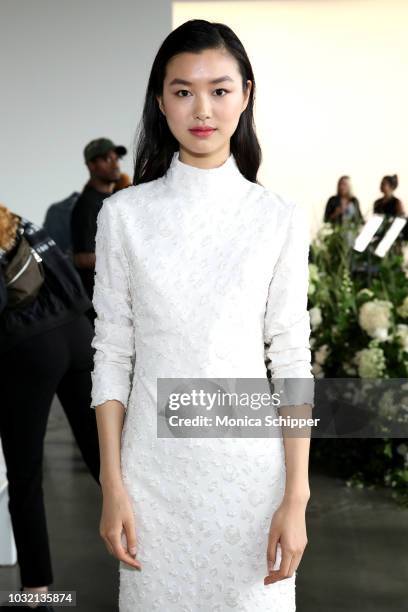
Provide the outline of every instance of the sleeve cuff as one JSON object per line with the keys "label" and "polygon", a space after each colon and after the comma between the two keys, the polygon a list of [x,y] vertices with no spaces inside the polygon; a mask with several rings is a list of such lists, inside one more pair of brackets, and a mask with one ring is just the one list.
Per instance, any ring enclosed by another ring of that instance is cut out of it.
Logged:
{"label": "sleeve cuff", "polygon": [[98,364],[97,374],[94,369],[91,375],[92,379],[91,409],[109,400],[116,400],[122,403],[126,411],[127,410],[130,387],[130,376],[129,372],[121,367],[110,362],[109,364]]}

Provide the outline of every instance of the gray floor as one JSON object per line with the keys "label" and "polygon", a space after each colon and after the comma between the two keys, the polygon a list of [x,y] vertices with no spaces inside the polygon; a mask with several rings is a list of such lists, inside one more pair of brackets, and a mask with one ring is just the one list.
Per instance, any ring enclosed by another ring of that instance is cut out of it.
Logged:
{"label": "gray floor", "polygon": [[[401,509],[384,493],[366,490],[347,489],[341,482],[316,474],[311,474],[312,497],[308,506],[308,545],[298,572],[297,587],[297,611],[302,612],[381,612],[388,609],[398,612],[406,611],[408,575],[407,545],[408,541],[408,510]],[[118,584],[117,562],[105,551],[104,545],[98,534],[100,507],[100,491],[86,471],[76,449],[60,407],[57,403],[53,406],[47,434],[45,476],[44,483],[55,578],[53,590],[75,590],[77,594],[77,610],[84,612],[118,612],[116,603]],[[0,568],[0,590],[19,588],[18,567]]]}

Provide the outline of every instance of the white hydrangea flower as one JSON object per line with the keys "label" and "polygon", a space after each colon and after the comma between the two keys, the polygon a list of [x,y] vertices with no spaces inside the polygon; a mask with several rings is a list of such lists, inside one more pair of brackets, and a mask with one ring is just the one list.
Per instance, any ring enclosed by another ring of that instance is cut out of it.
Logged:
{"label": "white hydrangea flower", "polygon": [[382,349],[378,347],[372,347],[357,352],[355,358],[358,365],[358,373],[361,378],[381,378],[384,372],[386,365],[384,353]]}
{"label": "white hydrangea flower", "polygon": [[318,350],[315,352],[314,356],[316,363],[323,366],[327,358],[331,351],[330,347],[326,344],[325,344],[321,346],[320,346]]}
{"label": "white hydrangea flower", "polygon": [[322,317],[321,310],[317,305],[309,310],[310,322],[311,326],[313,330],[317,329],[322,322]]}
{"label": "white hydrangea flower", "polygon": [[312,368],[311,370],[313,375],[317,378],[322,378],[324,377],[324,373],[323,369],[319,363],[315,362],[312,364]]}
{"label": "white hydrangea flower", "polygon": [[314,337],[310,337],[310,339],[309,344],[311,349],[315,349],[314,348],[316,342],[316,339]]}
{"label": "white hydrangea flower", "polygon": [[380,341],[386,341],[389,337],[388,332],[391,322],[392,303],[388,301],[376,299],[365,303],[360,307],[358,321],[362,329],[366,331],[368,335]]}

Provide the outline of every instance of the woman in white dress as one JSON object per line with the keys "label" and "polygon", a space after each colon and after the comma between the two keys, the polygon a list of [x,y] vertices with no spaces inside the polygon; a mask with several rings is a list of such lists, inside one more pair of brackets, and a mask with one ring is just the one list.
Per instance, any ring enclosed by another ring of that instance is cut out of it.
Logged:
{"label": "woman in white dress", "polygon": [[222,612],[230,609],[249,612],[291,612],[295,610],[295,577],[306,543],[305,509],[309,498],[308,469],[308,438],[161,437],[157,435],[157,378],[265,378],[267,364],[274,378],[311,378],[307,301],[309,236],[303,209],[261,186],[256,180],[261,154],[253,123],[255,83],[251,65],[241,42],[228,26],[193,19],[173,31],[161,45],[151,69],[137,149],[134,185],[106,198],[98,217],[94,303],[96,313],[92,405],[96,410],[100,443],[103,502],[100,532],[110,553],[120,560],[119,612]]}

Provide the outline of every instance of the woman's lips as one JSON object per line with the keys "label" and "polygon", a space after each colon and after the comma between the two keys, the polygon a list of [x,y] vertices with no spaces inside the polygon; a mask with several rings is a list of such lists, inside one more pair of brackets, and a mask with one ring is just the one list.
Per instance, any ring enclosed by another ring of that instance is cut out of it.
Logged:
{"label": "woman's lips", "polygon": [[199,128],[194,128],[189,130],[193,135],[202,138],[209,137],[216,130],[213,128],[205,128],[207,129]]}

